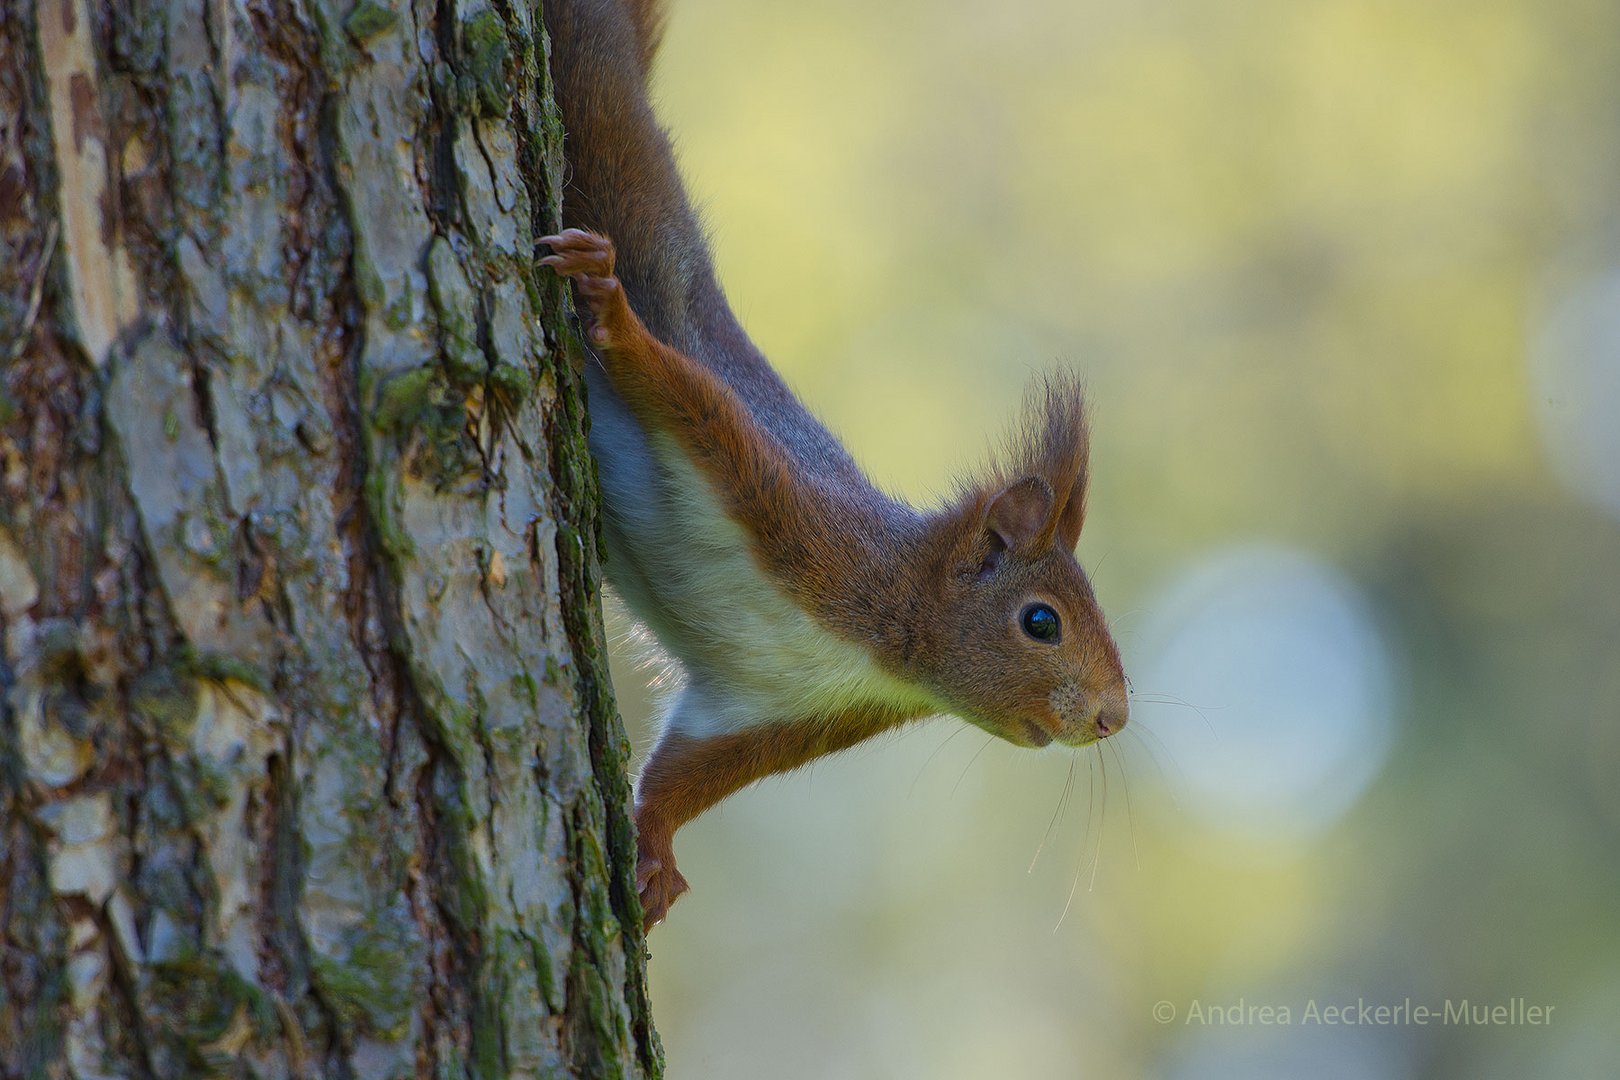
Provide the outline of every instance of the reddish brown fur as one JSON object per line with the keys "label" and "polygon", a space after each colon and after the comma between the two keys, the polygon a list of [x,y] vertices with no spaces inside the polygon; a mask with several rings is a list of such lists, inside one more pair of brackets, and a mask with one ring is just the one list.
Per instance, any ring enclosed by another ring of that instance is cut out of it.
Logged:
{"label": "reddish brown fur", "polygon": [[727,501],[733,518],[746,524],[756,559],[806,608],[836,630],[879,651],[896,668],[903,667],[910,645],[893,613],[911,607],[908,571],[917,572],[910,559],[893,557],[915,541],[863,498],[848,499],[846,489],[815,482],[801,471],[773,435],[762,428],[733,390],[706,366],[655,339],[630,307],[616,276],[613,244],[602,237],[576,229],[542,240],[558,253],[540,261],[572,276],[591,307],[594,343],[601,347],[616,389],[648,427],[674,437]]}
{"label": "reddish brown fur", "polygon": [[[712,482],[746,532],[758,563],[820,621],[848,639],[865,644],[891,673],[936,692],[965,717],[1015,743],[1030,745],[1108,735],[1123,726],[1127,709],[1120,660],[1088,582],[1071,552],[1084,518],[1088,441],[1082,399],[1072,379],[1044,382],[1030,426],[1014,439],[1008,459],[984,482],[966,487],[954,505],[899,532],[859,500],[842,500],[839,491],[804,477],[731,389],[702,364],[653,338],[629,304],[615,273],[612,243],[580,229],[543,239],[556,253],[540,261],[575,279],[589,313],[589,332],[620,394],[649,429],[667,433]],[[675,869],[670,841],[681,824],[744,785],[854,743],[915,715],[879,710],[836,718],[807,718],[698,742],[679,735],[664,738],[650,760],[637,794],[645,903],[654,922],[686,885]],[[1009,616],[1031,598],[1055,607],[1067,631],[1057,646],[1028,640]]]}
{"label": "reddish brown fur", "polygon": [[[1028,421],[981,479],[965,485],[950,506],[925,515],[875,490],[840,443],[796,399],[739,326],[717,282],[701,229],[679,179],[670,146],[647,101],[646,78],[663,22],[659,0],[549,0],[544,6],[557,98],[564,114],[570,175],[564,201],[565,232],[549,239],[557,253],[543,261],[573,276],[588,307],[613,387],[643,430],[666,434],[711,482],[764,574],[826,631],[863,648],[881,668],[989,731],[1028,746],[1058,738],[1075,743],[1116,731],[1125,721],[1126,699],[1119,657],[1073,549],[1084,520],[1088,439],[1081,394],[1072,378],[1048,379],[1035,397]],[[652,922],[684,888],[669,845],[677,827],[755,778],[790,769],[899,723],[912,714],[876,708],[834,717],[791,717],[702,741],[672,731],[656,746],[637,787],[643,895]],[[1057,609],[1065,631],[1058,645],[1033,641],[1019,629],[1019,611],[1033,600]],[[632,567],[635,552],[610,553],[609,569]]]}

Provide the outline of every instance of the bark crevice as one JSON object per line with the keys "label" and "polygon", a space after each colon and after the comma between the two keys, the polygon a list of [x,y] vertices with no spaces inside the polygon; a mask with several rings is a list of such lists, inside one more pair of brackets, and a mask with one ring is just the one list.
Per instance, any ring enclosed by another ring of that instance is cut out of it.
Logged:
{"label": "bark crevice", "polygon": [[0,18],[0,351],[0,566],[0,876],[0,1075],[655,1076],[661,1069],[646,1000],[622,739],[607,682],[596,587],[596,499],[562,288],[532,268],[534,226],[555,223],[561,137],[546,91],[537,11],[432,0],[398,13],[365,0],[21,0]]}

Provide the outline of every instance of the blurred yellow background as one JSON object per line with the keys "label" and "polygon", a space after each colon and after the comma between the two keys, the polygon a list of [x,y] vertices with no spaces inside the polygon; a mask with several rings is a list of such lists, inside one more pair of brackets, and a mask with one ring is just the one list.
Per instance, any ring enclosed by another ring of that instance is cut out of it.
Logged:
{"label": "blurred yellow background", "polygon": [[[937,499],[1008,424],[1030,372],[1065,363],[1088,373],[1095,424],[1091,513],[1079,550],[1116,629],[1139,697],[1125,735],[1090,751],[1021,751],[943,718],[741,794],[681,832],[676,848],[693,890],[652,938],[655,1009],[673,1078],[1213,1078],[1596,1077],[1620,1072],[1620,164],[1620,7],[1597,2],[1058,2],[674,0],[656,87],[691,186],[706,209],[723,284],[754,339],[880,482],[920,504]],[[1459,1002],[1553,1006],[1549,1024],[1308,1023],[1307,1006]],[[652,705],[625,650],[616,683],[638,749],[650,739]]]}

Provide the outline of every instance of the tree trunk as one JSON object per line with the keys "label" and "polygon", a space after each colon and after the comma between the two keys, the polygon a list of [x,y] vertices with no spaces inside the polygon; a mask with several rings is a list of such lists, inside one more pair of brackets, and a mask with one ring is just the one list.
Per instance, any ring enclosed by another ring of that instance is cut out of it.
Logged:
{"label": "tree trunk", "polygon": [[557,224],[562,161],[538,8],[492,0],[5,0],[0,5],[0,1006],[0,1075],[7,1077],[358,1077],[655,1076],[660,1068],[646,994],[622,731],[610,700],[599,616],[594,482],[560,284],[532,268],[532,238]]}

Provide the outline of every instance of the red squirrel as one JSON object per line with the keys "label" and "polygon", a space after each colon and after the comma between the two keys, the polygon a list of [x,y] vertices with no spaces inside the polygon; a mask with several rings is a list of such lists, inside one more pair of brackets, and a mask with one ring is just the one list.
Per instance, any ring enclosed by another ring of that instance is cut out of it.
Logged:
{"label": "red squirrel", "polygon": [[669,141],[648,103],[648,70],[661,37],[659,0],[546,0],[544,12],[571,176],[563,198],[564,231],[539,241],[553,252],[538,261],[573,280],[595,362],[587,366],[592,448],[600,469],[607,581],[684,670],[684,685],[665,708],[659,736],[636,783],[637,884],[649,929],[688,887],[675,865],[672,840],[680,826],[752,781],[797,767],[920,717],[949,712],[1019,746],[1086,745],[1123,728],[1129,701],[1119,654],[1074,549],[1085,517],[1089,434],[1079,385],[1071,376],[1048,377],[1031,394],[1031,411],[997,462],[942,508],[918,510],[877,491],[844,448],[794,395],[742,330],[716,280],[705,237],[678,175]]}

